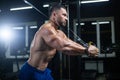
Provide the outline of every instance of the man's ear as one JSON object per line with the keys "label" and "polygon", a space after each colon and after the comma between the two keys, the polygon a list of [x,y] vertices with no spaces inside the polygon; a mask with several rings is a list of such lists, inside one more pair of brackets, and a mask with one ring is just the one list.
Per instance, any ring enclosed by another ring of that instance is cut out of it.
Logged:
{"label": "man's ear", "polygon": [[54,16],[56,16],[56,12],[54,10],[53,15]]}

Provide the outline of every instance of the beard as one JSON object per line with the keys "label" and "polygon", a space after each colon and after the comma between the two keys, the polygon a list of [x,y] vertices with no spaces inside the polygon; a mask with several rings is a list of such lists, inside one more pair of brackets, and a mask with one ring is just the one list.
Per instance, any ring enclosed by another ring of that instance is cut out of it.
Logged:
{"label": "beard", "polygon": [[58,23],[59,26],[61,26],[65,27],[67,23],[66,22],[65,20],[64,22],[59,20]]}
{"label": "beard", "polygon": [[61,26],[65,27],[66,25],[66,23],[65,22],[61,22],[60,25]]}

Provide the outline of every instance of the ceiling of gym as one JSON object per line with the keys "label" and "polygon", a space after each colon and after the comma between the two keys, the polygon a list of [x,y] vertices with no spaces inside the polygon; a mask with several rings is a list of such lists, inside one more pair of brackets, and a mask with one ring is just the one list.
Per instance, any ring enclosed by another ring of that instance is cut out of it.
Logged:
{"label": "ceiling of gym", "polygon": [[[20,16],[19,19],[23,17],[23,18],[28,19],[33,16],[33,17],[36,16],[35,18],[37,19],[39,15],[39,13],[34,9],[30,10],[26,10],[20,11],[10,12],[10,8],[14,8],[19,7],[27,6],[29,5],[25,3],[24,0],[0,0],[0,18],[3,19],[1,18],[5,19],[5,16],[8,21],[8,17],[13,18],[17,18],[18,20],[18,16]],[[114,9],[119,7],[119,2],[120,0],[110,0],[109,2],[103,3],[97,4],[99,3],[93,4],[95,5],[91,4],[83,5],[81,7],[82,12],[81,10],[81,14],[84,18],[84,16],[86,17],[101,16],[109,16],[114,15],[112,14],[118,15],[117,11],[118,11],[117,9],[115,13]],[[26,0],[31,3],[36,7],[43,12],[45,13],[47,13],[43,11],[47,11],[48,10],[47,8],[43,8],[43,4],[55,2],[61,2],[67,4],[71,4],[71,3],[74,5],[70,6],[71,11],[76,10],[76,12],[73,13],[72,11],[72,15],[69,16],[73,16],[73,17],[77,15],[78,11],[77,13],[77,3],[79,0]],[[73,4],[74,3],[76,4]],[[29,14],[31,15],[28,15]],[[16,22],[16,19],[15,20]]]}

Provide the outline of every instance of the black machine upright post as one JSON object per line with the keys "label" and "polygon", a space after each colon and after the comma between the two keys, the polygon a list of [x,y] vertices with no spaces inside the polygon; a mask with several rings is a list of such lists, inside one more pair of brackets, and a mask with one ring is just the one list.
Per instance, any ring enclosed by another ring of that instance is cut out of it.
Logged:
{"label": "black machine upright post", "polygon": [[[78,34],[80,38],[81,36],[81,28],[80,24],[81,16],[80,17],[81,13],[80,11],[81,7],[81,0],[78,0],[77,3],[77,18],[78,26],[77,27],[79,28],[76,28],[80,30],[78,31],[77,29],[77,36]],[[82,57],[80,56],[78,56],[78,67],[79,65],[78,70],[78,74],[81,75],[82,73]]]}

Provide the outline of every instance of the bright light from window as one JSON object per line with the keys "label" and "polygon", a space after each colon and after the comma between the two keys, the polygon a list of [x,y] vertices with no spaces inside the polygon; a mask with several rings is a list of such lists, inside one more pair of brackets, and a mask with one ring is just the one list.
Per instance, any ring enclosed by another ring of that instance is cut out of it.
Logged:
{"label": "bright light from window", "polygon": [[[104,21],[106,22],[98,22],[99,25],[100,24],[109,24],[111,22],[107,21]],[[92,25],[96,25],[98,23],[96,22],[91,23]]]}
{"label": "bright light from window", "polygon": [[31,29],[36,28],[38,27],[36,26],[30,26]]}
{"label": "bright light from window", "polygon": [[[80,23],[81,26],[86,24],[84,23]],[[78,23],[75,24],[78,25]]]}
{"label": "bright light from window", "polygon": [[8,29],[4,28],[6,29],[1,29],[0,32],[0,39],[4,40],[4,41],[8,40],[7,41],[12,39],[12,31],[9,29]]}
{"label": "bright light from window", "polygon": [[21,30],[25,28],[23,27],[13,27],[12,29],[17,30]]}

